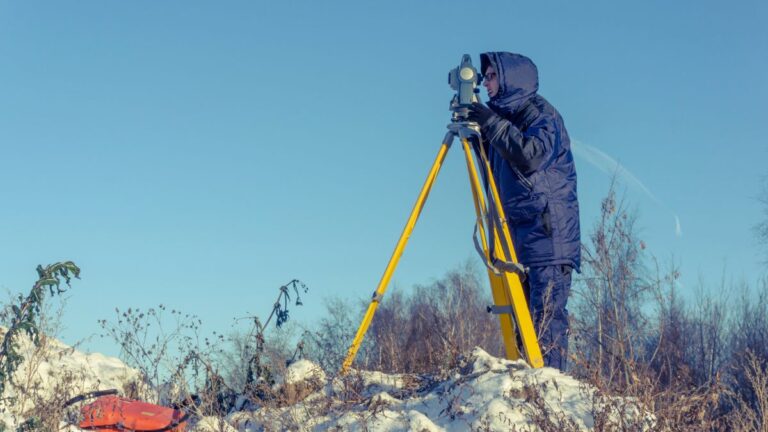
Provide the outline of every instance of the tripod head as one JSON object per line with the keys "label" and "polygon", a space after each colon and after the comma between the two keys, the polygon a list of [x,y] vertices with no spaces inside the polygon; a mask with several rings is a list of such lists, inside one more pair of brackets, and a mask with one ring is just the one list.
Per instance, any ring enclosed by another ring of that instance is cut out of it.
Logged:
{"label": "tripod head", "polygon": [[448,82],[450,86],[456,93],[451,101],[449,109],[453,112],[452,117],[452,122],[466,122],[468,112],[467,107],[471,105],[475,102],[479,102],[479,86],[482,80],[482,76],[478,72],[473,66],[470,55],[464,53],[459,66],[449,71]]}

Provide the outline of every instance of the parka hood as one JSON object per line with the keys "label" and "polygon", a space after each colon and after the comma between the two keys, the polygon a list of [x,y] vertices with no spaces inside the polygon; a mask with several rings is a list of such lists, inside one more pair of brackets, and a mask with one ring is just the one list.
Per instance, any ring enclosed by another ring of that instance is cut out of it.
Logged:
{"label": "parka hood", "polygon": [[528,100],[536,94],[539,86],[537,66],[528,58],[522,55],[508,52],[489,52],[480,54],[481,64],[481,73],[485,73],[489,65],[496,69],[499,81],[499,92],[487,103],[493,110],[501,114],[509,115],[513,114]]}

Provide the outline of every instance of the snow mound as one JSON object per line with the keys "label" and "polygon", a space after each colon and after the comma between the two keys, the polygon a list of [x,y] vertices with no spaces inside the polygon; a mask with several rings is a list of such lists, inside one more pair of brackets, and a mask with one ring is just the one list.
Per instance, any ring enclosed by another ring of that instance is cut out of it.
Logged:
{"label": "snow mound", "polygon": [[[607,397],[588,385],[551,368],[530,369],[525,362],[496,358],[477,347],[462,361],[460,367],[434,375],[392,374],[372,371],[352,370],[345,376],[328,378],[321,368],[308,360],[301,360],[291,365],[273,388],[279,398],[262,401],[246,400],[244,395],[237,395],[239,410],[224,417],[200,417],[190,419],[188,430],[192,432],[224,431],[247,432],[274,430],[322,431],[329,430],[354,431],[464,431],[468,430],[511,431],[561,430],[566,431],[613,430],[653,430],[655,420],[633,400]],[[126,383],[139,378],[139,374],[117,359],[97,354],[85,354],[52,339],[47,339],[43,352],[26,342],[24,349],[28,356],[20,372],[44,394],[60,391],[62,381],[66,381],[72,394],[111,388],[122,389]],[[34,400],[29,399],[19,407],[0,407],[0,419],[8,426],[19,425],[23,413]]]}
{"label": "snow mound", "polygon": [[598,417],[603,425],[631,425],[640,430],[652,430],[654,420],[632,401],[601,396],[593,388],[552,368],[530,369],[525,362],[495,358],[477,347],[460,368],[443,377],[361,371],[351,371],[346,377],[334,379],[323,388],[295,404],[282,407],[265,407],[249,412],[238,412],[227,417],[228,423],[239,431],[252,432],[275,428],[312,431],[336,430],[353,431],[455,431],[478,430],[505,431],[564,430],[593,431]]}
{"label": "snow mound", "polygon": [[[14,374],[15,385],[7,385],[0,401],[0,419],[6,426],[17,425],[26,413],[37,405],[53,399],[66,399],[82,394],[98,390],[117,389],[122,391],[125,385],[140,379],[139,372],[129,367],[119,359],[98,353],[86,354],[55,339],[42,335],[40,346],[36,346],[24,335],[20,335],[17,339],[19,353],[24,359]],[[0,337],[4,337],[6,329],[0,327]]]}
{"label": "snow mound", "polygon": [[296,384],[305,381],[315,381],[326,382],[326,376],[323,370],[316,364],[308,360],[302,359],[291,364],[286,371],[282,383],[287,384]]}

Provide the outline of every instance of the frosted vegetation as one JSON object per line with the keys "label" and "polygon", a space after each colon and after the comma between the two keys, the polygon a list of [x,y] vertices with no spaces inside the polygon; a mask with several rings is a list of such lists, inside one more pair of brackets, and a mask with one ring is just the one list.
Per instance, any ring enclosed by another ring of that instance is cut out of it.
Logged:
{"label": "frosted vegetation", "polygon": [[[478,347],[459,360],[459,367],[437,374],[388,373],[354,370],[343,377],[330,377],[314,362],[304,359],[295,362],[285,369],[277,382],[271,386],[273,400],[257,402],[248,394],[233,395],[232,404],[223,412],[223,406],[213,407],[210,399],[198,407],[199,415],[189,424],[193,431],[329,430],[394,431],[537,430],[539,425],[565,430],[592,430],[597,423],[617,427],[630,423],[641,430],[648,430],[654,423],[653,417],[642,409],[636,401],[606,396],[592,387],[553,369],[531,369],[523,362],[495,358]],[[19,388],[34,388],[34,394],[7,392],[6,398],[16,397],[17,404],[6,406],[0,418],[10,430],[29,420],[23,415],[56,416],[61,420],[47,424],[63,430],[76,430],[78,405],[58,411],[51,401],[61,400],[62,393],[75,394],[99,388],[115,388],[135,392],[141,374],[118,359],[96,354],[84,354],[53,339],[45,338],[41,347],[36,347],[28,340],[21,341],[20,350],[28,358],[17,371]],[[166,398],[171,394],[150,394],[139,392],[133,395],[143,399]]]}

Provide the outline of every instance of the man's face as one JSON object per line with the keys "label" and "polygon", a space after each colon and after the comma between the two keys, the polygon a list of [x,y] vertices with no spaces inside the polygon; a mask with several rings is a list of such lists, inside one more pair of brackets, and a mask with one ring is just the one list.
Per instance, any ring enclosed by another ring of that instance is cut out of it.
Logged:
{"label": "man's face", "polygon": [[483,84],[486,88],[489,98],[495,97],[498,92],[499,88],[499,84],[497,72],[493,66],[488,66],[485,72],[484,77]]}

